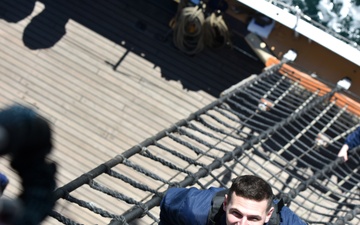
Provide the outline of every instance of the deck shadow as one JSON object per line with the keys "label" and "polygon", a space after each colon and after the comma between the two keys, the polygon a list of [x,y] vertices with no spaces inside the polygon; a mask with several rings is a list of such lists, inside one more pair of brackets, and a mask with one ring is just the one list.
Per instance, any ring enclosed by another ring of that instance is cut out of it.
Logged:
{"label": "deck shadow", "polygon": [[[39,0],[45,7],[43,11],[33,17],[23,33],[23,42],[30,49],[39,49],[52,48],[66,33],[66,24],[70,19],[90,29],[117,44],[121,45],[130,51],[144,58],[153,63],[155,67],[161,68],[161,74],[164,79],[179,81],[185,90],[197,91],[202,90],[217,98],[222,91],[253,74],[258,74],[263,69],[264,65],[254,54],[241,37],[235,36],[234,39],[239,46],[249,52],[250,56],[227,47],[216,49],[207,49],[194,56],[189,56],[176,49],[172,42],[171,32],[168,23],[175,14],[177,5],[174,1],[166,0],[155,1],[143,0],[128,0],[120,1],[110,0],[105,3],[98,1],[93,2],[81,1]],[[17,7],[17,10],[12,10],[14,14],[21,12],[31,13],[34,5],[30,4],[17,5],[9,4],[5,7]],[[108,66],[119,67],[124,56],[119,54],[119,59],[113,59],[111,63],[103,63]]]}
{"label": "deck shadow", "polygon": [[16,23],[22,20],[31,14],[35,6],[35,0],[2,0],[0,3],[0,19],[3,19],[8,22],[12,23]]}

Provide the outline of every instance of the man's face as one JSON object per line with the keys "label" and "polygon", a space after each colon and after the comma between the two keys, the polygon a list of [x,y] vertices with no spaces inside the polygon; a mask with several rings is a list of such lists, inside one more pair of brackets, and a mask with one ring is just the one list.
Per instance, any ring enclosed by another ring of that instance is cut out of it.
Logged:
{"label": "man's face", "polygon": [[224,201],[223,208],[226,213],[226,225],[262,225],[268,222],[274,209],[272,208],[267,212],[267,200],[257,201],[248,199],[238,196],[234,192],[229,203],[227,194]]}

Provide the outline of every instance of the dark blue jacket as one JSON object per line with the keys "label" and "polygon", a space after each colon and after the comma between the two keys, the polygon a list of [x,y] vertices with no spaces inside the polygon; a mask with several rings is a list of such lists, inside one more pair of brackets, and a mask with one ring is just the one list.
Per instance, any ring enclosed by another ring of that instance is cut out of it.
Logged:
{"label": "dark blue jacket", "polygon": [[349,149],[351,149],[360,145],[360,127],[358,127],[355,131],[348,135],[345,141],[345,142],[349,147]]}
{"label": "dark blue jacket", "polygon": [[[210,188],[206,190],[200,190],[196,188],[170,188],[167,192],[161,202],[160,207],[160,221],[159,225],[206,225],[208,220],[208,214],[210,210],[211,206],[211,202],[215,194],[220,191],[225,189],[221,188]],[[281,221],[280,225],[306,225],[306,223],[299,218],[296,214],[291,211],[288,207],[284,206],[280,212],[282,223]],[[223,224],[225,225],[225,220]]]}

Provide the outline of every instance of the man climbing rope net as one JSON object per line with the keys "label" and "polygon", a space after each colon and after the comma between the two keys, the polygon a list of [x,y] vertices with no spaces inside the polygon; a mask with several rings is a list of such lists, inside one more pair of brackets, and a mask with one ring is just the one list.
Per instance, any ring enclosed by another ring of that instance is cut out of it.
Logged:
{"label": "man climbing rope net", "polygon": [[9,155],[11,167],[17,172],[21,180],[22,187],[22,191],[17,199],[9,199],[4,196],[0,197],[0,224],[13,225],[37,225],[46,217],[51,210],[55,202],[53,196],[53,191],[55,187],[55,177],[56,167],[54,163],[47,161],[46,156],[52,151],[52,145],[51,130],[48,122],[30,109],[19,105],[16,105],[0,111],[0,155]]}
{"label": "man climbing rope net", "polygon": [[260,177],[252,175],[244,175],[234,179],[230,189],[218,188],[210,188],[206,190],[201,190],[194,188],[170,188],[165,195],[160,206],[160,225],[184,225],[188,224],[199,225],[220,225],[241,224],[261,225],[265,224],[270,225],[305,225],[307,224],[287,207],[283,205],[282,201],[273,200],[274,196],[270,185]]}
{"label": "man climbing rope net", "polygon": [[343,145],[338,154],[338,157],[344,157],[344,160],[347,161],[348,159],[348,151],[358,146],[360,146],[360,127],[357,128],[357,129],[346,137],[344,145]]}

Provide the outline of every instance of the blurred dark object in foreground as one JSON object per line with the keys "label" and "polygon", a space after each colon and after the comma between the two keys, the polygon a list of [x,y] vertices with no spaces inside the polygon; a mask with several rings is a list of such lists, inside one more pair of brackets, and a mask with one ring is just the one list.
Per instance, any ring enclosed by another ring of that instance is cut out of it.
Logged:
{"label": "blurred dark object in foreground", "polygon": [[51,210],[54,205],[53,191],[55,187],[55,182],[56,164],[47,161],[46,156],[51,152],[52,148],[51,128],[48,122],[31,109],[18,105],[16,105],[0,111],[0,155],[9,155],[11,167],[16,171],[21,179],[22,188],[22,192],[17,199],[8,199],[4,197],[0,198],[0,224],[23,225],[36,225],[41,223]]}

